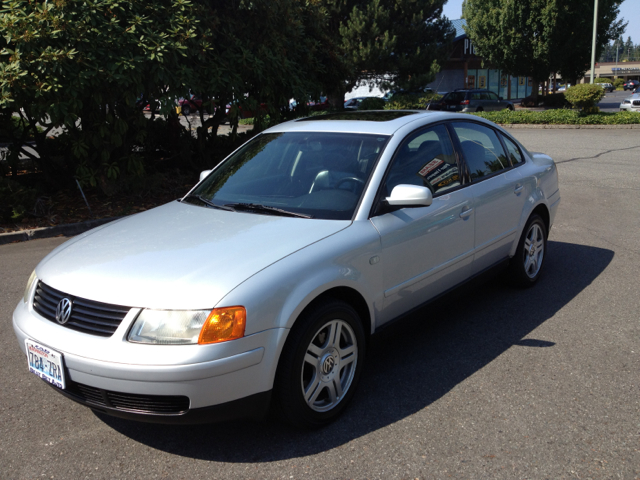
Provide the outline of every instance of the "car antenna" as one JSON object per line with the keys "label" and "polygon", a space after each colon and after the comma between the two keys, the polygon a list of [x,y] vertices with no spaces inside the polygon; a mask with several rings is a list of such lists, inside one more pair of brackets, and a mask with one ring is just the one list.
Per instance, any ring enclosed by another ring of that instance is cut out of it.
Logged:
{"label": "car antenna", "polygon": [[[441,84],[444,79],[444,75],[443,75],[436,89],[435,93],[437,96],[439,88]],[[426,110],[429,110],[430,108],[431,101],[430,101],[427,106]]]}

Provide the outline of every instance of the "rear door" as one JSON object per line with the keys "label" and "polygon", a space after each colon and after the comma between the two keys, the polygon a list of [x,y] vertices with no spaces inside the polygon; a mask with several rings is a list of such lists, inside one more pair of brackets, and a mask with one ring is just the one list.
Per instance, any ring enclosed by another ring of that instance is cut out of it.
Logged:
{"label": "rear door", "polygon": [[518,168],[513,168],[496,131],[489,127],[478,123],[460,121],[451,123],[471,180],[470,191],[474,199],[475,223],[475,234],[474,257],[472,269],[473,273],[479,272],[508,257],[519,230],[519,226],[526,198],[523,179]]}

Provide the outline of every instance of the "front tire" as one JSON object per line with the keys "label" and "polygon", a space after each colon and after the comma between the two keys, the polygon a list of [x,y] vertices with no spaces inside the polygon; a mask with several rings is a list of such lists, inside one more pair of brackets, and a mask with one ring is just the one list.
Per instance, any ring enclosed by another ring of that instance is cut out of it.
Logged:
{"label": "front tire", "polygon": [[546,255],[547,245],[547,228],[540,215],[534,214],[529,219],[524,229],[514,256],[510,263],[510,276],[512,281],[518,286],[526,288],[533,286],[538,280],[540,276]]}
{"label": "front tire", "polygon": [[361,321],[357,313],[350,305],[336,299],[327,299],[313,306],[299,318],[290,333],[280,358],[274,388],[276,408],[279,415],[287,422],[297,427],[306,428],[317,428],[328,424],[340,415],[352,398],[363,367],[365,351],[365,336]]}

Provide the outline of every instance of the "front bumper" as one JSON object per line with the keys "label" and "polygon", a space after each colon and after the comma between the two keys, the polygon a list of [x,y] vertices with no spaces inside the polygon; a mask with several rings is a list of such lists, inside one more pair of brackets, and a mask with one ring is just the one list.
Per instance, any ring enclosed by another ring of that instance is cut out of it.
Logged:
{"label": "front bumper", "polygon": [[65,391],[54,387],[58,392],[78,402],[105,413],[138,420],[171,423],[194,423],[260,415],[267,407],[279,354],[288,330],[284,329],[271,329],[228,342],[210,345],[138,345],[126,341],[126,333],[136,314],[127,315],[114,335],[108,338],[93,336],[65,328],[38,315],[29,304],[20,302],[13,314],[13,327],[21,348],[26,355],[25,338],[61,352],[64,363],[65,376],[69,385]]}

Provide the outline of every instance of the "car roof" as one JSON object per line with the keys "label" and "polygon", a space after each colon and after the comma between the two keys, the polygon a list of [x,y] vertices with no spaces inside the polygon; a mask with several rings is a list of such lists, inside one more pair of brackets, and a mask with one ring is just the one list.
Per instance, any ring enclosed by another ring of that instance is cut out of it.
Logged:
{"label": "car roof", "polygon": [[310,117],[294,120],[277,125],[265,131],[265,133],[296,132],[308,132],[312,131],[323,132],[364,133],[387,135],[391,135],[399,129],[410,123],[427,119],[433,122],[453,118],[451,113],[435,111],[415,110],[374,110],[370,111],[348,111]]}

